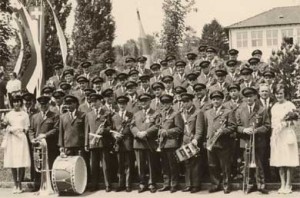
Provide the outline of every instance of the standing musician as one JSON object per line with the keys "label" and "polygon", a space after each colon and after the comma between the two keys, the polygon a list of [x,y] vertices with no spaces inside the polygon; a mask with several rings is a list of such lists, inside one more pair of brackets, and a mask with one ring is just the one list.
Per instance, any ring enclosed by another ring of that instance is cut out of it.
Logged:
{"label": "standing musician", "polygon": [[126,89],[125,85],[128,79],[128,74],[124,73],[119,73],[116,77],[116,78],[118,82],[118,84],[115,90],[115,93],[116,97],[122,96],[125,95],[126,91]]}
{"label": "standing musician", "polygon": [[263,54],[261,50],[257,49],[252,52],[252,57],[258,58],[258,60],[259,60],[257,64],[258,64],[258,68],[261,74],[266,70],[267,67],[268,69],[268,64],[264,62],[261,60],[262,56],[262,54]]}
{"label": "standing musician", "polygon": [[107,81],[105,71],[109,69],[111,69],[115,70],[114,64],[115,60],[114,58],[110,57],[109,57],[104,60],[106,68],[107,69],[102,70],[99,75],[99,77],[100,77],[105,81]]}
{"label": "standing musician", "polygon": [[115,98],[114,91],[111,89],[109,88],[107,89],[102,92],[103,99],[104,97],[105,105],[105,110],[106,110],[111,114],[112,114],[117,111],[118,107],[116,103],[115,102]]}
{"label": "standing musician", "polygon": [[145,93],[147,93],[152,94],[153,90],[151,90],[150,83],[150,76],[148,75],[142,75],[139,77],[140,83],[141,85],[139,87],[137,91],[138,95]]}
{"label": "standing musician", "polygon": [[229,99],[228,98],[228,93],[227,89],[229,85],[225,80],[228,73],[225,69],[221,68],[219,70],[219,68],[215,70],[215,74],[217,81],[217,83],[210,87],[209,88],[209,94],[213,92],[214,91],[218,90],[224,93],[225,97],[224,101],[225,100]]}
{"label": "standing musician", "polygon": [[115,113],[112,117],[112,124],[111,129],[113,130],[112,135],[115,140],[114,149],[117,153],[118,165],[118,173],[119,185],[115,192],[126,190],[126,192],[131,192],[132,179],[133,173],[133,169],[134,163],[132,153],[133,155],[133,137],[130,128],[130,124],[132,120],[133,114],[125,109],[130,99],[126,96],[119,96],[116,100],[118,107],[119,111]]}
{"label": "standing musician", "polygon": [[55,113],[59,115],[63,114],[65,110],[63,108],[63,99],[65,95],[65,93],[61,90],[57,90],[53,92],[52,96],[54,99],[54,103],[56,104],[50,105],[50,110]]}
{"label": "standing musician", "polygon": [[[211,187],[209,190],[209,194],[220,190],[221,181],[223,181],[223,189],[225,194],[230,193],[230,174],[231,158],[232,147],[234,140],[231,135],[235,130],[236,127],[235,122],[235,118],[231,111],[223,106],[222,105],[225,96],[222,91],[215,90],[210,95],[210,99],[213,107],[205,112],[205,120],[207,131],[207,136],[206,134],[207,142],[207,150],[209,169],[211,183]],[[221,174],[222,173],[223,177],[221,180]]]}
{"label": "standing musician", "polygon": [[129,76],[128,80],[131,81],[138,82],[139,80],[139,71],[135,69],[131,69],[133,70],[129,71],[128,76]]}
{"label": "standing musician", "polygon": [[174,76],[175,72],[176,73],[175,69],[175,65],[176,57],[173,55],[167,55],[165,59],[166,63],[167,61],[167,65],[166,69],[163,70],[162,73],[163,76],[170,75],[170,76]]}
{"label": "standing musician", "polygon": [[91,62],[85,61],[87,62],[82,62],[80,65],[81,69],[82,67],[83,72],[81,76],[83,76],[90,82],[93,78],[94,75],[91,73],[90,68],[92,66]]}
{"label": "standing musician", "polygon": [[91,176],[90,174],[91,182],[91,186],[90,190],[94,191],[98,190],[98,181],[100,170],[100,160],[102,165],[104,178],[105,188],[106,193],[111,191],[111,183],[110,179],[108,161],[109,163],[109,152],[111,136],[109,132],[110,132],[110,128],[111,120],[109,112],[104,108],[103,103],[103,97],[98,94],[94,93],[89,95],[89,100],[92,102],[93,110],[87,113],[85,119],[85,127],[84,131],[85,135],[85,140],[84,147],[85,145],[85,150],[90,152],[90,164],[91,172],[90,170]]}
{"label": "standing musician", "polygon": [[239,83],[240,79],[239,69],[238,62],[235,60],[230,60],[226,62],[226,69],[228,73],[228,75],[226,75],[226,77],[225,81],[230,84],[235,83]]}
{"label": "standing musician", "polygon": [[82,112],[87,113],[91,111],[92,109],[91,101],[90,100],[89,95],[93,93],[97,93],[96,92],[94,89],[88,88],[84,90],[85,98],[85,102],[79,105],[79,106],[78,110]]}
{"label": "standing musician", "polygon": [[194,73],[190,73],[186,75],[187,82],[188,84],[186,88],[188,93],[194,93],[194,91],[193,86],[197,83],[198,83],[197,77],[198,79],[198,74]]}
{"label": "standing musician", "polygon": [[161,111],[163,107],[163,106],[161,102],[160,97],[162,96],[165,89],[165,85],[164,87],[163,83],[159,82],[154,82],[156,83],[153,83],[151,87],[154,92],[154,96],[155,96],[152,100],[150,105],[150,109],[151,108],[156,111]]}
{"label": "standing musician", "polygon": [[129,81],[125,84],[126,88],[126,94],[125,94],[129,99],[129,101],[127,105],[127,110],[133,113],[135,113],[139,110],[138,99],[137,88],[138,84],[136,82],[132,81]]}
{"label": "standing musician", "polygon": [[235,49],[230,49],[228,52],[229,56],[229,60],[233,60],[237,62],[236,67],[236,69],[240,69],[241,65],[242,65],[242,61],[239,61],[238,58],[239,51]]}
{"label": "standing musician", "polygon": [[[185,121],[184,126],[183,138],[182,143],[183,145],[191,143],[198,146],[198,147],[203,144],[203,136],[205,127],[204,118],[204,114],[201,110],[197,109],[193,103],[194,95],[187,93],[182,93],[181,95],[182,107],[181,111],[182,111],[181,115],[184,121]],[[201,159],[201,152],[200,155],[196,155],[185,161],[185,183],[186,187],[181,191],[186,192],[195,193],[200,191],[201,178],[203,175],[203,171],[201,171],[201,167],[203,162]]]}
{"label": "standing musician", "polygon": [[161,65],[161,69],[160,69],[162,76],[163,74],[162,73],[163,71],[168,69],[168,64],[166,60],[162,60],[158,63]]}
{"label": "standing musician", "polygon": [[206,60],[202,61],[201,61],[199,65],[201,68],[201,73],[199,77],[198,78],[198,82],[204,84],[206,84],[207,88],[208,88],[216,83],[216,79],[214,77],[214,72],[215,68],[211,68],[210,66],[210,62]]}
{"label": "standing musician", "polygon": [[[256,165],[256,168],[250,168],[249,164],[245,164],[245,168],[249,167],[249,178],[246,178],[247,182],[246,184],[247,186],[246,193],[250,193],[256,189],[263,194],[268,194],[268,192],[265,188],[265,175],[263,167],[263,163],[265,159],[266,149],[266,140],[267,134],[270,130],[270,117],[268,113],[265,108],[258,103],[258,94],[256,89],[249,87],[242,89],[242,94],[245,98],[245,103],[243,103],[236,112],[236,119],[238,128],[237,132],[241,135],[241,146],[247,149],[252,149],[252,156],[245,155],[245,162],[254,161]],[[251,137],[255,137],[251,145],[249,140]],[[255,174],[256,176],[256,185],[255,182]],[[254,156],[254,159],[249,159]]]}
{"label": "standing musician", "polygon": [[157,63],[155,63],[151,65],[150,68],[153,74],[153,76],[150,80],[150,85],[151,85],[156,82],[160,82],[161,81],[163,76],[161,74],[161,65]]}
{"label": "standing musician", "polygon": [[84,125],[85,113],[82,112],[78,110],[79,103],[78,99],[74,96],[70,95],[68,95],[64,97],[64,105],[65,105],[68,112],[65,113],[60,116],[59,127],[59,134],[58,145],[60,148],[60,153],[64,153],[68,156],[74,156],[79,155],[84,156]]}
{"label": "standing musician", "polygon": [[134,137],[134,144],[133,144],[135,152],[138,167],[139,181],[139,188],[138,192],[141,193],[147,190],[147,186],[146,175],[147,167],[148,165],[149,173],[148,188],[152,194],[156,192],[155,180],[154,175],[154,165],[153,163],[155,159],[156,140],[157,138],[158,127],[155,122],[156,118],[158,114],[154,110],[150,108],[151,99],[152,99],[151,95],[147,94],[143,94],[138,97],[142,109],[134,114],[132,123],[131,128],[132,133]]}
{"label": "standing musician", "polygon": [[174,96],[174,88],[173,77],[171,76],[164,76],[164,78],[163,76],[161,80],[164,84],[165,88],[165,93],[169,95]]}
{"label": "standing musician", "polygon": [[253,71],[252,75],[255,82],[259,81],[263,73],[261,71],[258,64],[259,63],[259,59],[255,57],[253,57],[249,59],[248,62],[250,64],[250,68],[254,70]]}
{"label": "standing musician", "polygon": [[84,103],[85,96],[84,91],[85,89],[89,87],[89,81],[86,77],[82,76],[78,76],[76,80],[79,85],[79,89],[76,90],[72,92],[72,96],[73,95],[78,98],[80,104]]}
{"label": "standing musician", "polygon": [[93,78],[92,83],[92,88],[95,90],[97,94],[101,94],[102,92],[102,87],[104,80],[102,77],[95,76],[97,77]]}
{"label": "standing musician", "polygon": [[104,73],[105,73],[105,78],[106,80],[102,86],[103,91],[104,90],[108,89],[112,89],[117,85],[117,81],[115,79],[116,74],[117,76],[117,71],[114,69],[106,69]]}
{"label": "standing musician", "polygon": [[186,64],[185,62],[180,60],[175,63],[175,67],[176,73],[173,75],[174,79],[174,85],[175,87],[180,86],[182,86],[186,88],[188,86],[188,82],[187,82],[185,73],[184,72]]}
{"label": "standing musician", "polygon": [[190,52],[191,53],[187,53],[186,58],[187,56],[188,63],[186,67],[185,68],[185,74],[193,73],[194,72],[194,68],[196,57],[197,59],[197,54]]}
{"label": "standing musician", "polygon": [[52,67],[54,68],[54,72],[55,74],[51,77],[49,79],[46,84],[49,86],[55,87],[57,89],[59,86],[60,81],[62,80],[63,66],[62,64],[56,64]]}
{"label": "standing musician", "polygon": [[125,62],[125,68],[124,68],[125,70],[123,72],[128,74],[130,70],[131,71],[132,69],[136,69],[136,62],[135,58],[131,57],[126,57]]}
{"label": "standing musician", "polygon": [[240,89],[242,90],[247,87],[254,87],[255,89],[256,85],[256,84],[254,80],[253,79],[252,72],[253,74],[253,69],[252,69],[248,67],[243,67],[240,72],[242,76],[243,81],[240,85]]}
{"label": "standing musician", "polygon": [[163,109],[161,110],[160,115],[157,122],[159,124],[158,139],[158,148],[161,153],[162,164],[164,184],[162,188],[158,189],[159,192],[170,190],[171,194],[178,190],[179,178],[179,166],[177,162],[174,154],[176,149],[180,146],[184,124],[180,114],[172,108],[173,101],[173,97],[167,94],[160,96],[160,101],[162,105]]}
{"label": "standing musician", "polygon": [[181,94],[183,93],[187,93],[187,92],[186,88],[179,86],[178,86],[174,88],[174,98],[173,107],[175,110],[176,111],[180,111],[182,108]]}
{"label": "standing musician", "polygon": [[200,109],[204,111],[204,112],[209,109],[211,108],[211,104],[208,100],[206,85],[201,83],[197,83],[193,86],[193,90],[196,96],[193,101],[196,108],[196,109]]}
{"label": "standing musician", "polygon": [[[48,163],[50,171],[56,158],[59,154],[59,150],[57,145],[58,139],[59,116],[59,114],[57,114],[49,109],[50,103],[49,105],[50,99],[50,97],[46,96],[41,96],[37,98],[38,104],[38,106],[40,110],[40,112],[33,115],[31,121],[30,120],[29,136],[31,143],[35,146],[39,144],[39,140],[41,139],[45,139],[47,143],[47,144]],[[36,173],[35,176],[35,182],[40,181],[40,174]],[[40,183],[35,183],[38,184]]]}
{"label": "standing musician", "polygon": [[142,57],[138,57],[137,60],[138,64],[138,68],[137,68],[139,72],[140,75],[147,75],[151,76],[152,74],[151,70],[147,68],[145,68],[147,59],[145,56],[140,56]]}

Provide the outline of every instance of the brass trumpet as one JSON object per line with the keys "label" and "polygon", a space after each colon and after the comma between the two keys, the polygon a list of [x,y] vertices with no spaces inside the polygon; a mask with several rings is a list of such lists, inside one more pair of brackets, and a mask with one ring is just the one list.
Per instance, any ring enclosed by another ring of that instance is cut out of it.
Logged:
{"label": "brass trumpet", "polygon": [[35,139],[34,142],[38,144],[38,145],[34,147],[34,165],[36,172],[42,173],[41,174],[40,189],[37,195],[45,196],[55,194],[55,193],[52,187],[51,182],[50,174],[51,170],[49,169],[48,156],[48,150],[47,143],[44,137],[41,139]]}

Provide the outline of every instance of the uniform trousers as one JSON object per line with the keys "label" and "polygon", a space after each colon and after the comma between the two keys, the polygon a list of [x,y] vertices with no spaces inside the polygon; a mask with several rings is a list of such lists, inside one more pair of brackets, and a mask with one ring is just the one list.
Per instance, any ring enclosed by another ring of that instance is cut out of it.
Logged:
{"label": "uniform trousers", "polygon": [[184,160],[185,168],[185,185],[188,187],[193,187],[197,188],[200,187],[201,181],[200,175],[201,173],[201,163],[200,165],[201,160],[200,155],[196,155],[189,159],[185,161]]}
{"label": "uniform trousers", "polygon": [[120,151],[117,153],[118,165],[118,176],[119,186],[121,187],[125,186],[127,187],[131,187],[132,180],[133,170],[134,163],[132,155],[132,151]]}
{"label": "uniform trousers", "polygon": [[179,165],[177,162],[175,155],[175,148],[168,148],[166,149],[162,149],[161,155],[162,157],[162,166],[163,174],[164,186],[169,186],[174,187],[178,186],[179,180]]}
{"label": "uniform trousers", "polygon": [[[231,163],[232,159],[231,152],[232,150],[230,146],[227,148],[214,148],[210,151],[208,150],[207,152],[208,156],[208,160],[210,176],[211,183],[213,188],[219,188],[222,180],[223,182],[223,187],[224,189],[228,189],[230,184],[230,177]],[[223,178],[221,178],[221,173],[222,171]]]}

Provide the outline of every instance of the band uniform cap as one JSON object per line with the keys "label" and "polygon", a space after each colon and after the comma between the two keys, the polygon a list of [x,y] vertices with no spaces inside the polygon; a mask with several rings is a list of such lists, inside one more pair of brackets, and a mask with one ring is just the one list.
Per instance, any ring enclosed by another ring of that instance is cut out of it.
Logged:
{"label": "band uniform cap", "polygon": [[92,83],[103,83],[104,82],[103,78],[96,76],[98,77],[93,78]]}
{"label": "band uniform cap", "polygon": [[135,69],[131,70],[130,70],[128,74],[130,76],[134,75],[138,75],[139,73],[139,71]]}
{"label": "band uniform cap", "polygon": [[235,60],[228,60],[226,63],[226,64],[228,67],[232,67],[236,66],[238,62]]}
{"label": "band uniform cap", "polygon": [[31,101],[36,98],[35,97],[32,93],[31,93],[27,92],[23,94],[22,95],[23,100],[27,101]]}
{"label": "band uniform cap", "polygon": [[62,82],[59,86],[62,90],[67,90],[71,89],[71,85],[70,84],[66,82]]}
{"label": "band uniform cap", "polygon": [[125,87],[127,88],[136,87],[139,85],[135,82],[133,81],[130,81],[126,82]]}
{"label": "band uniform cap", "polygon": [[179,62],[178,60],[175,64],[176,67],[185,67],[186,66],[186,62],[185,62],[181,60]]}
{"label": "band uniform cap", "polygon": [[238,89],[236,90],[240,91],[240,85],[238,84],[230,84],[227,89],[229,91],[233,89]]}
{"label": "band uniform cap", "polygon": [[54,88],[49,86],[47,86],[42,89],[42,94],[47,93],[52,93],[54,90]]}
{"label": "band uniform cap", "polygon": [[215,70],[215,75],[219,77],[226,76],[227,75],[227,71],[223,69],[219,69]]}
{"label": "band uniform cap", "polygon": [[62,90],[57,90],[53,92],[52,96],[55,98],[62,98],[66,95],[65,94]]}
{"label": "band uniform cap", "polygon": [[12,102],[17,102],[18,101],[22,102],[23,99],[21,95],[17,94],[16,96],[15,94],[12,98]]}
{"label": "band uniform cap", "polygon": [[103,98],[104,97],[100,94],[95,93],[91,93],[89,96],[89,98],[91,101],[102,100]]}
{"label": "band uniform cap", "polygon": [[161,60],[160,63],[161,66],[167,66],[167,61],[165,60]]}
{"label": "band uniform cap", "polygon": [[161,64],[155,63],[151,65],[150,68],[152,70],[160,70],[161,66],[159,65]]}
{"label": "band uniform cap", "polygon": [[178,94],[186,93],[187,91],[187,89],[181,86],[176,86],[174,89],[175,93]]}
{"label": "band uniform cap", "polygon": [[142,81],[142,82],[149,81],[151,77],[149,76],[151,75],[143,75],[138,78]]}
{"label": "band uniform cap", "polygon": [[54,67],[54,69],[63,69],[63,65],[61,64],[55,64]]}
{"label": "band uniform cap", "polygon": [[231,55],[238,55],[239,53],[239,51],[235,49],[231,49],[227,52]]}
{"label": "band uniform cap", "polygon": [[104,71],[105,75],[110,76],[116,73],[116,70],[114,69],[107,69]]}
{"label": "band uniform cap", "polygon": [[137,62],[136,61],[133,57],[132,57],[128,57],[125,59],[125,63]]}
{"label": "band uniform cap", "polygon": [[250,65],[254,65],[258,63],[259,63],[260,60],[258,59],[260,58],[252,57],[248,60],[248,62]]}
{"label": "band uniform cap", "polygon": [[160,99],[161,103],[172,103],[174,99],[173,96],[166,94],[162,94],[164,95],[160,96]]}
{"label": "band uniform cap", "polygon": [[242,68],[240,72],[242,76],[243,75],[249,75],[253,73],[253,69],[252,69],[248,67],[243,67],[245,68]]}
{"label": "band uniform cap", "polygon": [[187,74],[186,78],[191,81],[197,80],[198,76],[198,74],[194,73],[191,73]]}
{"label": "band uniform cap", "polygon": [[187,59],[190,60],[195,60],[197,56],[197,54],[193,53],[187,53]]}
{"label": "band uniform cap", "polygon": [[189,101],[193,100],[194,96],[194,95],[187,93],[182,93],[180,96],[181,100],[184,101]]}
{"label": "band uniform cap", "polygon": [[90,88],[86,88],[85,90],[84,88],[84,92],[87,98],[90,94],[95,93],[97,92],[95,90]]}
{"label": "band uniform cap", "polygon": [[204,60],[205,61],[201,61],[199,65],[201,68],[206,68],[210,65],[210,61]]}
{"label": "band uniform cap", "polygon": [[206,85],[202,83],[195,83],[197,84],[193,85],[193,90],[196,91],[202,91],[200,90],[206,89]]}
{"label": "band uniform cap", "polygon": [[268,76],[274,78],[275,77],[275,73],[272,71],[265,71],[263,74],[264,77]]}
{"label": "band uniform cap", "polygon": [[68,95],[64,97],[64,102],[67,103],[75,103],[79,104],[78,98],[72,95]]}
{"label": "band uniform cap", "polygon": [[76,80],[78,83],[83,82],[89,82],[89,81],[86,77],[82,76],[78,76]]}
{"label": "band uniform cap", "polygon": [[207,47],[206,45],[201,45],[198,47],[198,51],[201,52],[205,52]]}
{"label": "band uniform cap", "polygon": [[102,96],[105,97],[109,97],[113,96],[114,92],[112,89],[108,88],[109,89],[105,89],[102,93]]}
{"label": "band uniform cap", "polygon": [[115,59],[111,57],[107,58],[106,57],[105,62],[106,64],[110,64],[114,63]]}
{"label": "band uniform cap", "polygon": [[119,73],[116,77],[117,79],[122,80],[126,80],[128,77],[129,76],[125,73]]}
{"label": "band uniform cap", "polygon": [[161,81],[165,83],[168,82],[173,82],[174,78],[172,76],[168,75],[164,76],[163,76],[161,80]]}
{"label": "band uniform cap", "polygon": [[210,99],[217,98],[225,99],[223,98],[225,97],[223,92],[218,90],[213,91],[210,95]]}
{"label": "band uniform cap", "polygon": [[206,52],[217,53],[217,50],[215,48],[211,47],[207,47],[206,50]]}
{"label": "band uniform cap", "polygon": [[253,56],[258,54],[261,55],[262,55],[262,51],[258,49],[257,49],[253,51],[251,55]]}
{"label": "band uniform cap", "polygon": [[151,95],[147,93],[144,93],[138,96],[138,98],[139,101],[147,101],[152,100],[152,96]]}
{"label": "band uniform cap", "polygon": [[92,65],[91,62],[87,61],[83,62],[79,65],[83,68],[87,68],[91,66]]}
{"label": "band uniform cap", "polygon": [[251,87],[247,87],[242,90],[242,95],[246,97],[250,97],[254,95],[257,95],[258,93],[256,89]]}
{"label": "band uniform cap", "polygon": [[165,59],[167,62],[174,60],[176,60],[176,57],[173,55],[167,55]]}
{"label": "band uniform cap", "polygon": [[129,102],[129,98],[126,96],[120,96],[116,98],[116,102],[120,104],[125,104]]}
{"label": "band uniform cap", "polygon": [[165,89],[165,87],[163,83],[159,82],[154,82],[151,86],[152,90],[155,90],[159,88],[161,89]]}
{"label": "band uniform cap", "polygon": [[137,58],[137,62],[144,63],[147,61],[147,57],[143,56]]}
{"label": "band uniform cap", "polygon": [[65,76],[69,74],[73,76],[74,76],[74,70],[72,69],[68,69],[63,72],[63,76]]}
{"label": "band uniform cap", "polygon": [[41,97],[37,98],[38,103],[42,104],[43,105],[48,104],[51,99],[50,97],[46,96],[39,96]]}

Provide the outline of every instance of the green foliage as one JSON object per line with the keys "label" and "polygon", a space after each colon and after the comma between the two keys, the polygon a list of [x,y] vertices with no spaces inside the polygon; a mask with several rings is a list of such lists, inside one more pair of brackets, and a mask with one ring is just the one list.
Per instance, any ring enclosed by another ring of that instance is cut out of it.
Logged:
{"label": "green foliage", "polygon": [[115,28],[115,23],[113,18],[111,14],[112,6],[110,0],[94,0],[94,5],[93,2],[89,0],[86,1],[79,1],[76,10],[75,19],[75,23],[73,31],[73,38],[74,42],[73,51],[73,65],[78,65],[82,61],[88,60],[92,60],[96,64],[102,62],[106,58],[110,56],[114,56],[113,52],[114,52],[112,45],[115,35],[114,36]]}
{"label": "green foliage", "polygon": [[178,56],[180,54],[179,51],[179,46],[182,42],[183,35],[185,30],[185,18],[187,14],[191,10],[193,5],[195,4],[194,0],[164,0],[163,5],[163,9],[165,13],[165,15],[163,25],[163,29],[162,33],[161,42],[163,47],[166,51],[167,54],[173,54]]}
{"label": "green foliage", "polygon": [[202,36],[200,42],[202,45],[206,45],[214,47],[219,50],[219,55],[222,57],[226,54],[229,48],[228,38],[227,37],[223,27],[222,27],[216,19],[215,19],[210,22],[212,23],[205,24],[202,31]]}
{"label": "green foliage", "polygon": [[6,67],[8,62],[10,61],[10,55],[11,53],[7,44],[7,41],[11,38],[12,34],[13,36],[11,28],[9,26],[9,17],[11,12],[9,8],[10,2],[9,4],[9,0],[1,0],[0,3],[0,13],[1,17],[0,22],[0,66],[2,66]]}

